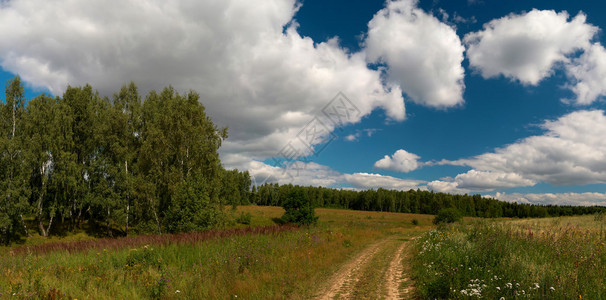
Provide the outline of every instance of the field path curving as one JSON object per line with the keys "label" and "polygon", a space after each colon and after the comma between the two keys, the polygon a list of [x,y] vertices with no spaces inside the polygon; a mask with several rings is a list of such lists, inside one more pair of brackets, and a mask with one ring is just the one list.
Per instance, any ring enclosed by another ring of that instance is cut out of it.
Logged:
{"label": "field path curving", "polygon": [[403,269],[402,260],[402,252],[407,244],[407,242],[403,242],[398,248],[393,258],[390,263],[389,267],[387,271],[385,285],[387,293],[386,294],[386,299],[401,299],[400,294],[399,287],[401,282]]}
{"label": "field path curving", "polygon": [[389,266],[385,280],[385,288],[386,292],[385,299],[407,299],[413,297],[413,288],[410,276],[410,267],[409,262],[411,258],[411,251],[410,247],[411,243],[407,241],[403,241],[399,246]]}
{"label": "field path curving", "polygon": [[[316,298],[320,300],[337,299],[367,299],[371,298],[384,299],[404,299],[412,297],[412,288],[409,274],[410,269],[407,263],[402,261],[410,259],[410,244],[407,239],[399,239],[393,236],[374,243],[367,247],[337,270],[330,278],[324,288]],[[364,282],[370,278],[376,278],[371,282]]]}

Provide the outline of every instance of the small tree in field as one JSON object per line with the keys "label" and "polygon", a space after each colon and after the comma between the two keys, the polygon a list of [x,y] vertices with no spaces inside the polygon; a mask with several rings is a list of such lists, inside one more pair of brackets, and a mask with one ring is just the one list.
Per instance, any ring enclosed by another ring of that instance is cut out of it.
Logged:
{"label": "small tree in field", "polygon": [[288,194],[283,204],[285,211],[284,215],[282,216],[282,220],[287,223],[291,223],[299,225],[307,225],[316,224],[318,217],[315,216],[315,212],[310,200],[304,192],[300,189],[295,189]]}
{"label": "small tree in field", "polygon": [[198,231],[212,228],[221,222],[221,206],[213,200],[209,193],[209,186],[202,176],[194,176],[184,181],[179,185],[170,205],[166,211],[164,220],[166,231],[170,233]]}
{"label": "small tree in field", "polygon": [[438,211],[438,213],[434,219],[433,222],[434,224],[447,223],[453,223],[461,220],[462,216],[460,212],[455,208],[445,208],[447,209],[442,209]]}

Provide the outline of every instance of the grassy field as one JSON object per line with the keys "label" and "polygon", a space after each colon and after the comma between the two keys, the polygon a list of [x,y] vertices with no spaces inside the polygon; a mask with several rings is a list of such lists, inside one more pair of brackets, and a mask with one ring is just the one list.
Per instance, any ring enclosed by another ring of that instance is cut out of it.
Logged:
{"label": "grassy field", "polygon": [[[0,298],[93,299],[237,299],[307,299],[315,297],[369,299],[381,298],[394,294],[394,287],[386,281],[398,282],[395,293],[401,296],[429,299],[460,298],[512,299],[517,298],[584,299],[606,299],[606,218],[593,216],[534,219],[505,219],[491,220],[465,219],[464,223],[436,228],[431,223],[434,216],[396,213],[369,212],[333,209],[315,209],[320,222],[315,226],[302,228],[276,225],[284,210],[278,207],[242,206],[230,212],[232,219],[250,215],[245,225],[233,222],[225,229],[189,234],[136,236],[115,239],[91,237],[82,232],[58,238],[34,237],[17,246],[0,248]],[[397,277],[406,273],[408,278]]]}
{"label": "grassy field", "polygon": [[534,299],[606,299],[606,220],[598,216],[584,216],[521,220],[486,220],[471,222],[467,225],[453,225],[430,231],[417,240],[413,267],[418,293],[421,298],[440,299],[463,299],[476,298],[499,299],[529,298]]}
{"label": "grassy field", "polygon": [[[67,299],[94,299],[185,298],[193,299],[208,298],[231,299],[303,299],[315,296],[319,283],[326,281],[342,264],[369,245],[386,238],[409,238],[430,229],[433,216],[395,213],[366,212],[331,209],[315,209],[319,219],[318,225],[308,228],[277,227],[274,221],[284,213],[280,207],[243,206],[233,213],[235,217],[243,213],[251,215],[249,227],[265,226],[263,230],[245,230],[246,225],[239,224],[230,229],[204,234],[186,234],[167,236],[147,236],[94,240],[82,234],[58,239],[47,241],[37,237],[14,249],[0,248],[0,297]],[[362,286],[356,289],[356,296],[371,295],[374,288]],[[381,280],[372,271],[371,266],[364,273],[370,283]],[[379,254],[368,266],[388,264]],[[413,219],[418,220],[418,225],[411,224]]]}

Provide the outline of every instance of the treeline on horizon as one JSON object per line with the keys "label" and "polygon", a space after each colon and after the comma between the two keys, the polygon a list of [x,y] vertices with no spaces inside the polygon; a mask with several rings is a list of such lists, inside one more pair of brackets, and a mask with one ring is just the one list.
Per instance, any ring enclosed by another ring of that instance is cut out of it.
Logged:
{"label": "treeline on horizon", "polygon": [[430,214],[436,214],[440,210],[446,208],[456,208],[465,216],[491,218],[503,217],[520,218],[536,218],[592,214],[606,211],[606,207],[596,206],[570,206],[522,204],[502,201],[490,198],[486,198],[478,194],[474,195],[457,195],[412,189],[407,191],[390,190],[381,188],[361,191],[307,186],[280,185],[276,183],[268,183],[258,186],[253,186],[250,198],[250,203],[260,205],[281,206],[287,195],[294,189],[302,189],[314,207],[336,208],[371,211]]}
{"label": "treeline on horizon", "polygon": [[178,94],[171,86],[159,92],[149,91],[143,102],[135,84],[126,85],[110,98],[101,96],[89,85],[82,87],[67,87],[62,97],[50,97],[44,94],[27,101],[24,97],[24,89],[20,77],[15,77],[6,84],[6,98],[0,102],[0,242],[6,244],[37,231],[42,237],[80,228],[84,222],[98,234],[156,233],[201,230],[219,226],[223,221],[223,203],[237,202],[249,192],[250,178],[248,171],[226,170],[222,167],[217,150],[227,135],[227,128],[217,128],[205,111],[197,93]]}

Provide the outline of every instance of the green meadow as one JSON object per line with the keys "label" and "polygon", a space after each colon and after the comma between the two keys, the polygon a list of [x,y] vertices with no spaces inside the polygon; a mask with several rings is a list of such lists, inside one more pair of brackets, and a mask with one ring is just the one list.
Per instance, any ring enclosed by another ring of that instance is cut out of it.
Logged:
{"label": "green meadow", "polygon": [[476,298],[499,299],[516,299],[520,298],[541,299],[606,299],[606,223],[602,215],[587,216],[516,220],[475,220],[467,223],[440,227],[424,234],[416,244],[413,261],[413,267],[419,297],[423,299],[465,299]]}

